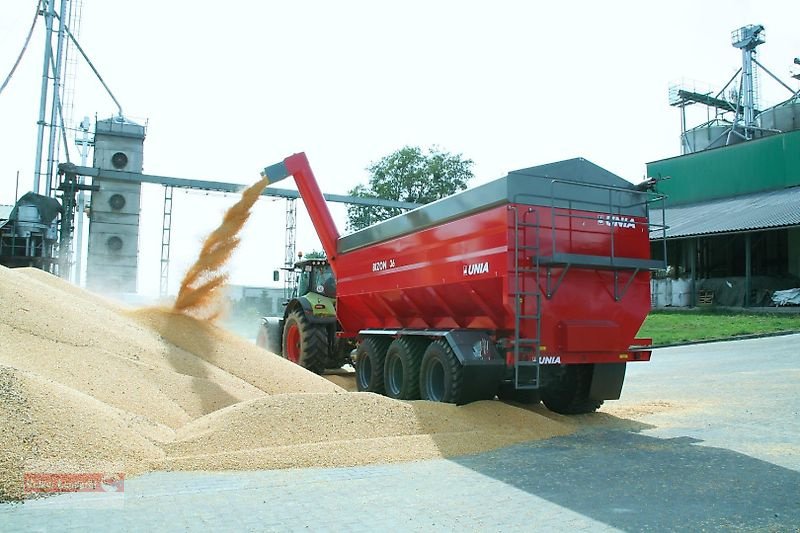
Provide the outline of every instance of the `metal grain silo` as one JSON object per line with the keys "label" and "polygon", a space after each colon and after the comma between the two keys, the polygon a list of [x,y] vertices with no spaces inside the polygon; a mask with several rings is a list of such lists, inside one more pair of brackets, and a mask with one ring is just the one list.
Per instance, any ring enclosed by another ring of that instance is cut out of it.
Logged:
{"label": "metal grain silo", "polygon": [[720,119],[716,119],[687,130],[682,136],[682,141],[684,145],[684,153],[691,153],[713,148],[740,143],[744,140],[740,135],[732,131],[733,123]]}
{"label": "metal grain silo", "polygon": [[757,120],[759,127],[771,130],[778,130],[785,132],[800,129],[800,94],[786,101],[767,109],[758,115]]}

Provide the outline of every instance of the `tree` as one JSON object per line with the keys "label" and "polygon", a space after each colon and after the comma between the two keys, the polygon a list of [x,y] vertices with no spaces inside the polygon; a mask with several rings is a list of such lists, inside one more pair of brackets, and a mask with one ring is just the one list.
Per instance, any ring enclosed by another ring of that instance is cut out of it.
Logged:
{"label": "tree", "polygon": [[[368,185],[359,184],[349,191],[349,195],[371,198],[379,198],[426,204],[467,188],[467,182],[473,177],[472,168],[474,162],[470,159],[464,159],[462,155],[442,151],[437,147],[429,147],[426,154],[420,147],[406,146],[381,159],[367,167],[370,176]],[[348,213],[348,230],[355,231],[368,226],[376,222],[390,218],[402,212],[400,208],[349,205],[347,209]]]}
{"label": "tree", "polygon": [[313,250],[303,255],[303,259],[326,259],[326,255],[324,251],[317,250]]}

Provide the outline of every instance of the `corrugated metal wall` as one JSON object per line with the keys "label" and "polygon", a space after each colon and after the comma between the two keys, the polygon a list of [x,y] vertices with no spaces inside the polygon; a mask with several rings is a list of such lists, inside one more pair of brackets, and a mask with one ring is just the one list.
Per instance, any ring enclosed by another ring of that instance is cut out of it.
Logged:
{"label": "corrugated metal wall", "polygon": [[739,144],[648,163],[647,168],[649,177],[670,176],[670,180],[659,182],[658,191],[668,195],[668,205],[671,206],[768,190],[800,185],[800,131],[793,131]]}

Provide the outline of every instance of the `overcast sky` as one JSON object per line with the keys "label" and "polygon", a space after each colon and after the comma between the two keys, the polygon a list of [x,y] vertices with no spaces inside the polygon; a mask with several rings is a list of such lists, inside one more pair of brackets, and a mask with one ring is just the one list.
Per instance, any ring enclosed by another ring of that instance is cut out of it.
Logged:
{"label": "overcast sky", "polygon": [[[740,66],[740,52],[730,45],[730,31],[747,24],[764,24],[767,43],[759,48],[759,60],[796,89],[798,84],[789,77],[793,57],[800,56],[800,1],[651,2],[593,1],[534,2],[530,1],[283,1],[171,2],[151,0],[120,2],[84,0],[79,39],[131,119],[149,123],[144,148],[145,173],[245,183],[257,181],[259,170],[295,152],[306,151],[324,192],[341,193],[367,179],[366,165],[405,145],[437,146],[475,160],[476,185],[504,175],[510,170],[582,156],[634,182],[643,178],[646,162],[679,154],[679,113],[666,102],[670,82],[693,79],[719,89]],[[23,192],[32,186],[42,62],[43,25],[41,20],[26,56],[0,101],[0,203],[13,204],[17,170]],[[269,286],[272,270],[283,262],[285,201],[261,199],[231,266],[232,283]],[[201,241],[235,197],[179,191],[174,202],[171,288],[195,257]],[[140,292],[156,295],[158,286],[163,188],[147,185],[143,197],[140,243]],[[33,16],[36,0],[1,0],[0,5],[0,75],[5,76],[16,58]],[[75,125],[86,115],[107,118],[117,110],[88,69],[80,63],[72,79]],[[309,220],[302,212],[298,218],[298,250],[320,249]],[[763,75],[761,92],[766,105],[782,100],[789,94]],[[344,230],[344,208],[333,209]],[[78,160],[76,147],[69,146],[73,160]]]}

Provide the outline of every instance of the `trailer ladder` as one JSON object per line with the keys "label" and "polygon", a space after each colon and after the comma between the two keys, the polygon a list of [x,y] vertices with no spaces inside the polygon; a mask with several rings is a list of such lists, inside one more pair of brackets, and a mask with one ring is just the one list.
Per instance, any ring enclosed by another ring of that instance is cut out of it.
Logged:
{"label": "trailer ladder", "polygon": [[[513,287],[510,293],[514,300],[514,334],[513,339],[514,385],[515,389],[538,389],[540,385],[540,369],[541,303],[539,256],[540,246],[540,227],[537,211],[529,207],[521,214],[517,205],[510,205],[509,209],[514,212],[514,250]],[[533,325],[535,337],[523,337],[523,331],[530,332]],[[533,299],[534,309],[526,311],[526,304]],[[523,359],[522,354],[532,352],[532,359]],[[533,235],[534,243],[529,243],[529,235]]]}

